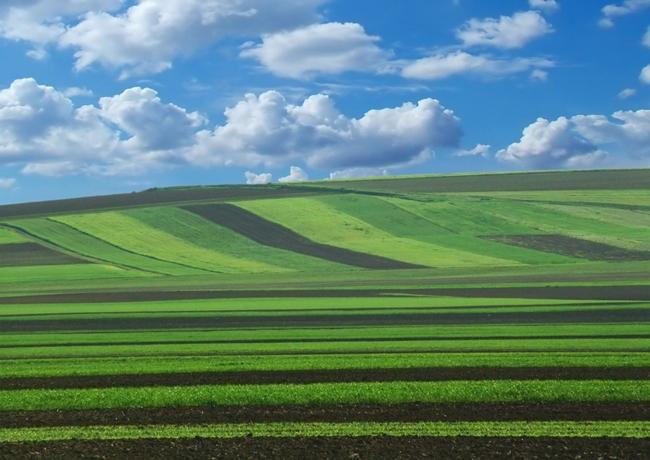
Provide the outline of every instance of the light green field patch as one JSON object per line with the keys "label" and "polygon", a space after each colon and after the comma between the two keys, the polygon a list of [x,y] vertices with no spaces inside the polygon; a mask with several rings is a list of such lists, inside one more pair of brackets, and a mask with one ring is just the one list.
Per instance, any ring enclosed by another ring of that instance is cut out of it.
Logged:
{"label": "light green field patch", "polygon": [[353,270],[352,267],[335,263],[312,257],[259,244],[231,230],[211,222],[193,213],[177,208],[165,207],[167,208],[144,208],[125,211],[123,213],[161,231],[165,232],[192,244],[211,251],[215,251],[235,257],[275,266],[275,271],[281,272],[289,270],[319,272],[337,270]]}
{"label": "light green field patch", "polygon": [[411,239],[465,252],[470,252],[482,257],[492,257],[500,259],[500,265],[511,265],[516,263],[537,264],[567,263],[579,261],[572,258],[520,248],[513,248],[478,237],[491,231],[499,233],[512,232],[516,226],[507,221],[482,212],[470,202],[447,202],[429,203],[393,198],[382,198],[358,195],[321,196],[319,200],[341,211],[358,218],[380,229],[398,237]]}
{"label": "light green field patch", "polygon": [[50,280],[54,278],[60,283],[89,280],[118,278],[119,279],[147,276],[147,274],[142,272],[126,270],[116,267],[108,265],[96,264],[70,264],[66,265],[35,266],[15,267],[0,267],[0,285],[14,285],[17,283],[37,283]]}
{"label": "light green field patch", "polygon": [[280,272],[288,270],[270,264],[233,256],[214,250],[207,250],[170,234],[150,226],[133,217],[120,212],[104,212],[106,213],[61,216],[54,219],[85,233],[90,234],[111,244],[132,252],[167,262],[179,264],[187,267],[200,269],[212,272],[239,273],[254,272]]}
{"label": "light green field patch", "polygon": [[130,268],[161,274],[176,275],[206,273],[200,270],[150,258],[143,255],[130,252],[64,224],[50,219],[38,218],[12,221],[12,225],[22,229],[41,240],[80,255]]}
{"label": "light green field patch", "polygon": [[[407,238],[397,237],[351,215],[345,213],[325,203],[317,198],[294,198],[274,200],[238,202],[237,205],[262,217],[289,228],[316,242],[323,243],[415,264],[443,267],[464,266],[494,266],[503,265],[504,260],[452,249]],[[512,265],[516,262],[507,261]]]}
{"label": "light green field patch", "polygon": [[0,245],[6,244],[25,243],[32,241],[13,230],[8,228],[0,227]]}

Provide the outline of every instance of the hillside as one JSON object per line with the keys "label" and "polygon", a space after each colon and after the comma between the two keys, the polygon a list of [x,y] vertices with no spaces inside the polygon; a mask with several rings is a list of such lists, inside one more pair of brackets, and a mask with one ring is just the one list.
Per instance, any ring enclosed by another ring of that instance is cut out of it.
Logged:
{"label": "hillside", "polygon": [[485,275],[504,274],[504,282],[510,276],[584,274],[585,279],[612,279],[624,272],[637,273],[650,263],[650,170],[624,170],[382,178],[368,180],[323,182],[278,186],[232,186],[156,189],[138,193],[6,206],[0,207],[0,289],[8,290],[18,278],[27,286],[65,279],[67,285],[122,282],[135,286],[157,285],[159,278],[173,276],[177,285],[212,278],[218,284],[233,274],[270,275],[264,282],[281,286],[314,276],[322,279],[370,281],[391,270],[396,281],[408,270],[410,277],[436,278]]}

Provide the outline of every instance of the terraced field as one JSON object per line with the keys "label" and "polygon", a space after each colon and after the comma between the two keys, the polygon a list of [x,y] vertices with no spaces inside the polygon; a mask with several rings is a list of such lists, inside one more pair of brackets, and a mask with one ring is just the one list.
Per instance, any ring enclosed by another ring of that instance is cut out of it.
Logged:
{"label": "terraced field", "polygon": [[647,458],[650,447],[650,225],[650,171],[638,170],[470,176],[439,176],[274,186],[162,190],[133,195],[0,207],[0,458],[306,458],[506,458]]}

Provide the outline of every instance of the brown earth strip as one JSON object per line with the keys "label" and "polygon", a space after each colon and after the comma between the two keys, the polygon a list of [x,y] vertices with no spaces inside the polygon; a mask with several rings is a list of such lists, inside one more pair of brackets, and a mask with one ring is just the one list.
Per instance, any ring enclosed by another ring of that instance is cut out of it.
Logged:
{"label": "brown earth strip", "polygon": [[36,243],[14,243],[8,244],[0,245],[0,267],[36,266],[51,265],[60,265],[81,264],[90,263],[86,260],[73,257],[67,254],[56,251]]}
{"label": "brown earth strip", "polygon": [[234,423],[311,422],[387,422],[522,421],[526,420],[547,421],[614,421],[618,420],[639,421],[650,421],[650,404],[627,402],[546,402],[540,403],[529,402],[525,403],[470,403],[371,405],[247,406],[175,407],[137,409],[69,410],[0,412],[0,428],[112,425],[201,424]]}
{"label": "brown earth strip", "polygon": [[540,459],[646,459],[650,448],[650,439],[602,438],[575,438],[441,437],[381,437],[258,438],[254,437],[230,439],[178,439],[115,441],[75,441],[24,443],[9,443],[0,445],[0,459],[48,459],[52,460],[89,459],[101,460],[166,459],[259,459],[302,460],[306,458],[347,460],[386,459],[486,459],[490,460],[517,459],[535,460]]}
{"label": "brown earth strip", "polygon": [[484,380],[643,380],[650,379],[650,367],[601,368],[597,367],[435,367],[431,368],[353,369],[277,371],[249,371],[227,372],[138,374],[126,374],[95,376],[33,377],[23,378],[0,378],[0,390],[49,389],[71,389],[127,387],[174,386],[215,385],[222,384],[299,384],[322,383],[367,382],[423,381]]}
{"label": "brown earth strip", "polygon": [[172,340],[150,341],[78,342],[70,342],[26,344],[0,344],[0,349],[45,348],[58,347],[56,348],[77,347],[110,346],[182,345],[227,344],[261,344],[304,343],[322,343],[395,342],[430,341],[469,341],[492,340],[510,341],[533,340],[562,340],[573,339],[577,340],[590,339],[650,339],[650,334],[617,334],[612,335],[541,335],[519,336],[426,336],[400,337],[376,337],[354,338],[293,338],[248,340],[244,339],[222,340]]}
{"label": "brown earth strip", "polygon": [[488,236],[483,238],[497,242],[545,252],[553,253],[595,261],[645,261],[650,260],[650,251],[645,251],[631,250],[597,242],[567,236],[558,234],[541,234],[537,235],[510,235]]}
{"label": "brown earth strip", "polygon": [[627,309],[625,310],[608,310],[549,312],[485,313],[397,314],[375,315],[279,316],[178,317],[113,318],[68,320],[40,320],[18,321],[6,320],[0,321],[0,332],[72,331],[85,330],[148,330],[153,329],[244,328],[335,327],[346,326],[411,325],[456,324],[535,324],[558,323],[599,323],[650,322],[650,309]]}
{"label": "brown earth strip", "polygon": [[153,291],[93,292],[15,296],[0,297],[0,304],[92,303],[180,300],[258,298],[304,298],[308,297],[321,298],[366,297],[389,296],[443,296],[477,298],[512,298],[578,300],[605,300],[646,301],[650,300],[650,285],[613,285],[611,286],[547,286],[455,288],[422,288],[350,289],[308,289],[248,290],[186,291]]}
{"label": "brown earth strip", "polygon": [[230,204],[210,204],[212,205],[189,206],[183,208],[187,210],[217,224],[230,229],[260,244],[348,265],[371,269],[396,269],[423,268],[420,266],[373,255],[315,242],[283,226],[265,219],[240,207]]}

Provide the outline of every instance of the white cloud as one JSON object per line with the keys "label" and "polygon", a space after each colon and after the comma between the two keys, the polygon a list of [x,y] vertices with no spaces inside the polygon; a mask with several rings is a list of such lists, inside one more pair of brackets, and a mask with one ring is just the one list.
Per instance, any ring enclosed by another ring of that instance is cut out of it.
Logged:
{"label": "white cloud", "polygon": [[650,110],[615,112],[611,118],[601,115],[578,115],[570,118],[562,117],[552,121],[542,118],[525,128],[521,140],[498,152],[497,156],[500,160],[535,168],[579,168],[590,167],[607,162],[620,165],[650,165]]}
{"label": "white cloud", "polygon": [[67,29],[59,41],[61,45],[75,49],[76,68],[80,70],[98,63],[108,68],[121,69],[123,77],[161,72],[171,67],[174,59],[185,56],[214,43],[225,37],[256,37],[262,34],[277,32],[310,23],[317,20],[316,8],[325,0],[285,0],[274,2],[263,0],[140,0],[134,5],[117,15],[106,12],[90,12],[78,23]]}
{"label": "white cloud", "polygon": [[534,69],[531,73],[530,78],[535,81],[544,82],[548,80],[548,73],[546,70],[538,69]]}
{"label": "white cloud", "polygon": [[415,104],[407,103],[399,107],[369,111],[360,118],[349,118],[339,112],[331,98],[322,94],[310,96],[299,105],[290,104],[279,92],[269,91],[259,95],[249,94],[242,101],[226,110],[226,123],[210,131],[199,132],[197,144],[189,154],[189,161],[198,164],[237,165],[252,166],[262,165],[275,166],[299,159],[316,168],[327,168],[384,167],[407,164],[428,159],[435,148],[456,146],[462,134],[460,119],[436,100],[424,99]]}
{"label": "white cloud", "polygon": [[358,178],[378,177],[383,176],[388,176],[390,172],[386,169],[378,168],[350,168],[331,172],[329,176],[329,180],[336,180]]}
{"label": "white cloud", "polygon": [[454,155],[458,157],[488,157],[490,153],[491,146],[484,144],[477,144],[474,148],[467,150],[457,150]]}
{"label": "white cloud", "polygon": [[318,74],[338,74],[350,71],[377,71],[385,66],[390,53],[381,49],[377,44],[379,37],[369,36],[361,25],[354,23],[326,23],[312,25],[289,31],[284,31],[264,36],[261,44],[244,49],[241,54],[244,57],[257,59],[267,70],[276,75],[295,78],[303,78]]}
{"label": "white cloud", "polygon": [[32,44],[34,48],[27,52],[27,56],[36,60],[41,60],[47,57],[46,46],[57,42],[65,32],[67,21],[74,19],[91,11],[113,11],[121,7],[124,0],[21,0],[3,0],[0,4],[0,37],[15,41],[24,41]]}
{"label": "white cloud", "polygon": [[126,90],[118,96],[101,98],[99,102],[101,116],[114,124],[131,137],[125,143],[136,149],[147,150],[169,150],[190,145],[193,141],[193,136],[197,129],[205,123],[205,119],[196,112],[189,113],[184,109],[176,105],[162,102],[155,91],[149,88],[134,87]]}
{"label": "white cloud", "polygon": [[279,180],[280,183],[286,183],[303,182],[309,180],[309,176],[302,168],[295,166],[291,166],[289,175],[281,178]]}
{"label": "white cloud", "polygon": [[602,10],[603,17],[599,21],[599,26],[606,28],[610,28],[614,26],[614,19],[635,13],[650,6],[650,0],[625,0],[618,4],[609,4],[603,7]]}
{"label": "white cloud", "polygon": [[430,158],[435,148],[455,147],[462,135],[461,121],[433,98],[392,108],[371,110],[359,118],[349,118],[339,112],[331,98],[322,94],[311,96],[298,105],[291,104],[279,93],[272,91],[256,95],[250,94],[225,112],[227,122],[211,130],[202,128],[206,120],[199,114],[161,100],[156,91],[149,88],[130,88],[115,96],[101,98],[97,105],[77,106],[61,92],[30,79],[15,80],[8,88],[0,91],[0,164],[21,166],[25,174],[55,175],[82,174],[144,174],[152,168],[169,167],[180,164],[258,167],[262,165],[280,166],[301,161],[312,167],[325,169],[384,168],[416,164]]}
{"label": "white cloud", "polygon": [[650,65],[646,65],[642,70],[639,77],[641,81],[642,82],[646,84],[650,84]]}
{"label": "white cloud", "polygon": [[647,47],[650,47],[650,28],[649,26],[644,35],[642,40],[642,44]]}
{"label": "white cloud", "polygon": [[470,74],[482,76],[501,77],[506,75],[553,67],[554,63],[548,59],[538,58],[517,58],[509,59],[495,58],[483,55],[474,55],[461,50],[447,54],[439,54],[417,60],[410,63],[403,68],[402,75],[407,78],[425,80],[437,80],[463,74]]}
{"label": "white cloud", "polygon": [[553,31],[552,27],[538,11],[516,12],[513,16],[503,16],[499,18],[471,19],[456,31],[456,36],[467,46],[489,46],[504,49],[510,49],[521,48],[531,41]]}
{"label": "white cloud", "polygon": [[636,95],[637,92],[636,89],[630,88],[626,88],[619,93],[618,96],[621,99],[627,99],[632,97]]}
{"label": "white cloud", "polygon": [[0,189],[8,189],[13,188],[16,184],[16,179],[12,178],[0,178]]}
{"label": "white cloud", "polygon": [[84,88],[78,87],[69,87],[64,90],[63,93],[66,97],[70,98],[79,97],[90,97],[94,96],[93,91],[87,88],[83,87]]}
{"label": "white cloud", "polygon": [[268,184],[272,182],[272,173],[265,173],[257,174],[246,170],[245,174],[246,184],[251,185],[261,185]]}
{"label": "white cloud", "polygon": [[559,5],[556,0],[529,0],[529,4],[531,8],[541,10],[547,12],[552,12],[559,9]]}
{"label": "white cloud", "polygon": [[182,161],[179,152],[185,147],[194,143],[196,130],[203,120],[197,113],[190,113],[172,104],[163,103],[152,89],[132,88],[112,98],[102,98],[98,106],[88,105],[75,107],[71,100],[62,93],[49,86],[40,85],[33,79],[15,80],[8,88],[0,91],[0,164],[15,164],[24,165],[23,172],[27,174],[60,175],[83,172],[94,173],[141,173],[153,165]]}

